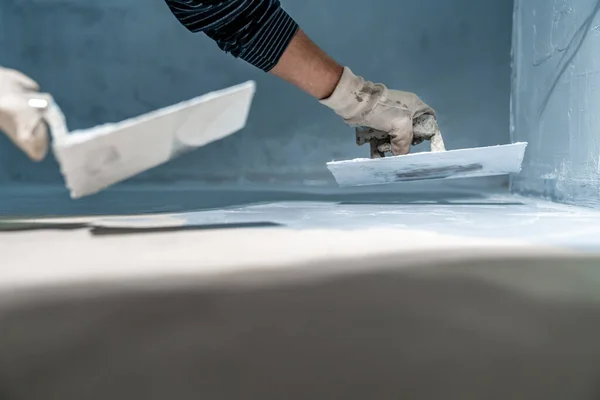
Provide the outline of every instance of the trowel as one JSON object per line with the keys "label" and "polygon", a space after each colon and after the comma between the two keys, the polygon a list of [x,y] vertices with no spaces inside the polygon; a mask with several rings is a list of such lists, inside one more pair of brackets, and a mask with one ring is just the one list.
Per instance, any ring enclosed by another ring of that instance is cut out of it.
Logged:
{"label": "trowel", "polygon": [[[328,162],[327,166],[338,184],[343,187],[376,185],[415,181],[467,178],[504,175],[520,172],[527,144],[523,142],[496,146],[450,150],[446,150],[442,136],[436,123],[436,133],[426,139],[430,141],[430,151],[395,156],[385,157],[385,153],[391,148],[380,148],[374,152],[372,143],[371,154],[380,153],[377,157]],[[432,122],[424,118],[415,120],[414,127],[418,131],[421,126]]]}
{"label": "trowel", "polygon": [[50,128],[53,141],[52,149],[58,163],[71,197],[75,199],[94,194],[128,178],[167,162],[189,151],[201,147],[239,131],[245,126],[255,91],[255,82],[249,81],[244,83],[198,97],[133,118],[117,123],[104,124],[93,128],[69,132],[65,118],[58,105],[52,99],[45,106],[45,118]]}

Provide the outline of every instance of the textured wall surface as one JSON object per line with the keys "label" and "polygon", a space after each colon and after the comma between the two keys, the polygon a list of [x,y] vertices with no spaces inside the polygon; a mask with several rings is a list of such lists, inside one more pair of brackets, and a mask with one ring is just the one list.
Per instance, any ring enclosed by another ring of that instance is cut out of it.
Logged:
{"label": "textured wall surface", "polygon": [[[0,1],[0,65],[8,65],[13,63],[13,57],[16,56],[15,48],[16,32],[15,25],[10,19],[9,4],[4,1]],[[15,151],[11,143],[5,138],[3,134],[0,134],[0,185],[4,183],[10,178],[9,165],[10,154]]]}
{"label": "textured wall surface", "polygon": [[546,196],[558,201],[596,207],[600,206],[600,96],[600,0],[517,0],[515,5],[514,42],[514,70],[511,119],[511,128],[513,140],[530,142],[522,173],[513,180],[513,189],[520,193]]}
{"label": "textured wall surface", "polygon": [[[129,117],[250,79],[258,81],[258,91],[247,129],[227,139],[209,146],[141,176],[133,181],[170,182],[178,178],[209,182],[222,181],[283,181],[330,178],[323,163],[331,160],[366,156],[368,149],[355,146],[353,132],[341,120],[308,96],[282,82],[224,54],[205,35],[193,35],[180,26],[161,0],[2,0],[0,7],[7,16],[2,25],[15,40],[3,62],[23,70],[37,79],[45,89],[53,93],[65,112],[72,128],[84,128]],[[416,92],[438,111],[448,148],[457,148],[508,143],[510,81],[510,45],[512,2],[508,0],[424,0],[420,1],[376,0],[367,3],[357,0],[282,0],[285,6],[312,38],[341,62],[371,80],[383,82],[392,87]],[[61,182],[55,161],[51,158],[40,164],[32,164],[14,149],[5,138],[0,138],[0,176],[15,182]]]}

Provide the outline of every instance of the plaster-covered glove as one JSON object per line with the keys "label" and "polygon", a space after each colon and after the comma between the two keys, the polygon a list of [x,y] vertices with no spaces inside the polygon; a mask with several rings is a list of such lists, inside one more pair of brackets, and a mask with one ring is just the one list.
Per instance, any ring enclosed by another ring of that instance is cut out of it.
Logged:
{"label": "plaster-covered glove", "polygon": [[335,111],[348,125],[356,126],[356,137],[358,146],[369,142],[371,146],[371,158],[383,157],[385,152],[390,152],[394,155],[403,155],[410,152],[411,145],[420,143],[424,140],[432,140],[432,151],[444,150],[434,110],[426,104],[413,93],[394,90],[389,90],[385,85],[366,81],[361,77],[354,75],[350,69],[346,67],[338,84],[330,97],[320,102]]}
{"label": "plaster-covered glove", "polygon": [[0,131],[4,131],[12,141],[34,161],[41,161],[47,153],[49,144],[48,129],[43,119],[45,109],[44,105],[51,97],[47,94],[40,94],[38,84],[30,78],[15,70],[0,67]]}

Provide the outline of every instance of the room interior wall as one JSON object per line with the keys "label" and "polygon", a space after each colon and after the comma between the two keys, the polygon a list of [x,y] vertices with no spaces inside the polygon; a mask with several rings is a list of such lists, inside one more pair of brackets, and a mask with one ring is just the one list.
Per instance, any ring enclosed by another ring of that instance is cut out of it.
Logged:
{"label": "room interior wall", "polygon": [[[43,89],[53,94],[67,116],[70,127],[76,129],[124,119],[250,79],[257,81],[258,90],[247,128],[231,137],[213,144],[133,179],[129,183],[216,182],[301,183],[309,181],[331,183],[332,179],[324,166],[327,161],[367,156],[368,148],[355,146],[353,131],[331,112],[303,93],[281,81],[223,53],[205,35],[188,33],[173,17],[162,0],[3,0],[2,5],[13,40],[5,63],[22,70],[39,81]],[[367,7],[359,0],[308,0],[301,2],[282,0],[283,5],[313,39],[342,63],[368,79],[386,84],[390,87],[415,92],[436,109],[449,149],[508,143],[508,126],[510,87],[510,45],[512,6],[510,1],[482,0],[423,0],[418,2],[372,0]],[[18,184],[33,183],[62,184],[56,161],[51,157],[39,164],[32,164],[4,138],[0,138],[2,180]]]}
{"label": "room interior wall", "polygon": [[592,207],[600,207],[600,119],[598,112],[600,105],[600,0],[517,0],[515,4],[513,46],[513,72],[511,104],[511,140],[529,142],[522,172],[512,179],[513,192],[529,195],[546,197],[557,201]]}

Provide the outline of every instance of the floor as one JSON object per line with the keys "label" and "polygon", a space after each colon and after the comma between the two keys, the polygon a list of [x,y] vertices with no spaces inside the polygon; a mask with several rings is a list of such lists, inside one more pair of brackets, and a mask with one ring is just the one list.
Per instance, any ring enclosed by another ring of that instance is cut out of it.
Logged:
{"label": "floor", "polygon": [[[13,218],[0,218],[0,320],[7,329],[0,329],[0,371],[6,390],[34,399],[42,393],[49,398],[118,398],[123,392],[134,398],[160,397],[192,398],[199,392],[214,393],[216,397],[238,398],[250,392],[261,398],[288,398],[290,389],[298,398],[315,397],[306,390],[328,390],[326,398],[368,398],[375,386],[382,397],[427,398],[524,398],[597,398],[600,321],[600,211],[511,196],[505,192],[464,187],[407,188],[403,191],[345,193],[318,188],[303,192],[220,189],[180,192],[122,189],[113,199],[137,199],[121,209],[121,214],[136,208],[155,212],[142,215],[92,215],[91,209],[74,216]],[[20,209],[60,208],[30,191]],[[159,203],[182,212],[157,212]],[[111,208],[95,199],[95,211]]]}
{"label": "floor", "polygon": [[428,200],[406,203],[353,201],[337,202],[278,202],[204,211],[131,217],[100,218],[94,222],[94,226],[117,229],[138,228],[212,227],[275,226],[304,230],[329,228],[342,230],[381,229],[401,229],[433,232],[445,235],[496,240],[508,240],[532,244],[560,246],[579,249],[600,250],[600,212],[592,210],[507,195],[493,195],[483,199],[470,199],[440,201]]}
{"label": "floor", "polygon": [[[161,274],[166,265],[176,264],[186,272],[197,271],[200,264],[205,271],[214,271],[224,265],[235,267],[268,263],[278,265],[305,260],[352,257],[394,253],[435,252],[441,249],[461,251],[476,247],[532,247],[544,253],[546,249],[592,253],[600,251],[600,211],[509,195],[505,191],[463,186],[458,182],[437,187],[430,185],[405,185],[402,192],[389,187],[373,192],[373,188],[344,192],[323,188],[296,190],[260,191],[243,188],[212,188],[204,190],[171,191],[120,189],[114,197],[129,200],[121,215],[87,215],[44,217],[33,215],[27,218],[5,217],[0,220],[0,249],[10,268],[4,271],[3,285],[92,278],[106,274]],[[153,203],[193,208],[178,212],[157,212],[127,215],[131,208],[150,210]],[[32,203],[51,208],[51,201],[41,202],[32,188],[30,193],[20,194]],[[209,207],[221,201],[221,207]]]}
{"label": "floor", "polygon": [[[21,192],[20,197],[13,194],[13,204],[19,203],[20,214],[30,214],[20,221],[57,224],[62,228],[84,224],[93,225],[96,233],[118,233],[154,230],[194,230],[275,227],[289,228],[294,230],[331,229],[348,231],[366,229],[398,229],[424,231],[452,236],[494,240],[507,240],[528,244],[558,246],[581,250],[600,250],[600,211],[511,195],[501,190],[447,184],[438,188],[430,185],[409,185],[401,192],[386,188],[375,191],[370,187],[348,192],[326,188],[259,190],[242,187],[214,187],[196,190],[165,191],[150,187],[139,190],[122,189],[112,193],[112,202],[99,201],[98,197],[72,202],[82,208],[72,207],[62,199],[62,208],[53,205],[52,197],[44,201],[31,193]],[[43,217],[38,209],[54,210],[54,218]],[[15,223],[19,221],[17,217],[5,215],[3,227],[7,229],[7,219]],[[122,215],[104,213],[106,209],[119,210]],[[65,216],[70,208],[75,215]],[[132,213],[136,208],[146,213]]]}

